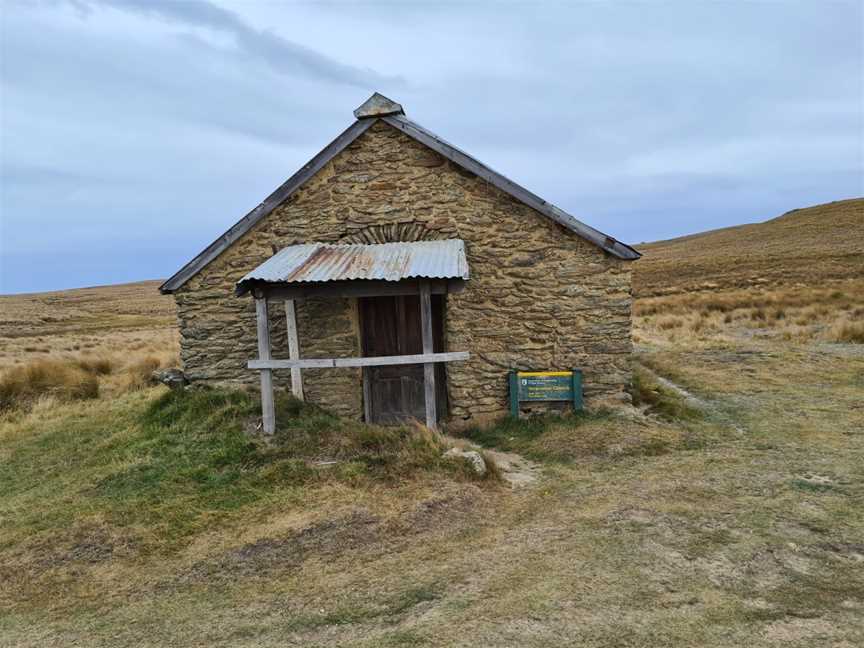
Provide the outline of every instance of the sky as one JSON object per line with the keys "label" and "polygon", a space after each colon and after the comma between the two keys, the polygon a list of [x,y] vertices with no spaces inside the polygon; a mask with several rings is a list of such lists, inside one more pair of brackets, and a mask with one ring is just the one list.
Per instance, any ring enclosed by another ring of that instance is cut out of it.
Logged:
{"label": "sky", "polygon": [[864,194],[864,2],[703,2],[695,1],[530,3],[163,1],[157,0],[5,0],[0,7],[0,128],[0,293],[28,292],[168,277],[249,211],[353,121],[352,110],[376,90],[401,103],[409,117],[588,224],[631,244],[771,218],[791,209]]}

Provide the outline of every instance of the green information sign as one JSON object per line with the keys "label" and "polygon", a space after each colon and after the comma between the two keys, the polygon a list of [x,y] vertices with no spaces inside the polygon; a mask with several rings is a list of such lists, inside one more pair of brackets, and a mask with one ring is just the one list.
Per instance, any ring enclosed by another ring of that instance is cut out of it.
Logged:
{"label": "green information sign", "polygon": [[511,370],[509,376],[511,415],[516,418],[519,414],[519,402],[530,401],[569,401],[573,403],[574,410],[582,410],[582,372],[578,368],[568,371],[550,371],[544,372]]}

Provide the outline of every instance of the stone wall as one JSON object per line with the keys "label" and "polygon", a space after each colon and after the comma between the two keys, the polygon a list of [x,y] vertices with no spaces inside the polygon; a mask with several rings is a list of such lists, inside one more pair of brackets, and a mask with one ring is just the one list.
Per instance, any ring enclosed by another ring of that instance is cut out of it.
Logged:
{"label": "stone wall", "polygon": [[[610,400],[626,400],[631,344],[631,276],[629,263],[613,257],[381,121],[331,161],[313,179],[176,292],[184,369],[192,379],[210,383],[257,384],[257,373],[246,369],[246,361],[257,356],[254,304],[250,297],[234,297],[234,282],[282,247],[301,242],[375,242],[459,237],[465,241],[471,276],[464,292],[448,295],[445,327],[448,350],[470,350],[472,360],[447,364],[450,411],[453,421],[478,421],[506,413],[508,368],[541,369],[582,367],[588,407]],[[356,300],[313,300],[298,304],[298,326],[303,357],[360,356]],[[307,398],[344,415],[359,417],[362,413],[361,377],[358,369],[303,370]],[[270,304],[274,357],[287,357],[284,311],[278,302]],[[276,385],[290,387],[290,371],[276,371]]]}

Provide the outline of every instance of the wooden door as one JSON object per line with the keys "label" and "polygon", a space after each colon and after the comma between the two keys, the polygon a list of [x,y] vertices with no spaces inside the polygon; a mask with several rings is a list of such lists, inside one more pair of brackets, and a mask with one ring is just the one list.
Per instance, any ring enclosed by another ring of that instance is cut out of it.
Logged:
{"label": "wooden door", "polygon": [[[359,303],[363,356],[378,356],[417,354],[423,353],[419,295],[361,298]],[[400,423],[411,418],[425,421],[424,373],[422,364],[364,367],[365,395],[369,400],[367,410],[371,422],[386,424]],[[435,295],[432,303],[433,325],[433,347],[436,352],[442,350],[443,326],[443,297]],[[437,366],[436,371],[436,387],[439,418],[446,410],[446,391],[443,366]]]}

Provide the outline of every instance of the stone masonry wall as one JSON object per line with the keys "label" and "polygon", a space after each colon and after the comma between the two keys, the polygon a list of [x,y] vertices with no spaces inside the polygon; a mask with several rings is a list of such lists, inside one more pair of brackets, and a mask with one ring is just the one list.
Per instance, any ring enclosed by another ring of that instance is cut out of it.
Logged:
{"label": "stone masonry wall", "polygon": [[[512,367],[527,369],[583,368],[587,406],[611,400],[626,400],[631,344],[631,276],[629,263],[617,259],[380,121],[330,162],[315,177],[175,293],[181,336],[181,359],[190,378],[209,383],[258,384],[257,372],[246,369],[246,361],[257,356],[254,302],[249,296],[234,297],[234,282],[284,246],[302,242],[373,242],[461,237],[465,242],[471,277],[464,292],[448,295],[445,327],[448,350],[470,350],[471,360],[447,364],[450,413],[454,422],[487,420],[507,412],[507,370]],[[360,356],[356,301],[312,299],[298,304],[298,327],[302,357]],[[358,369],[303,370],[307,398],[346,416],[362,416],[361,374]],[[270,311],[274,357],[287,357],[284,309],[275,301]],[[276,386],[290,387],[290,371],[274,371]]]}

